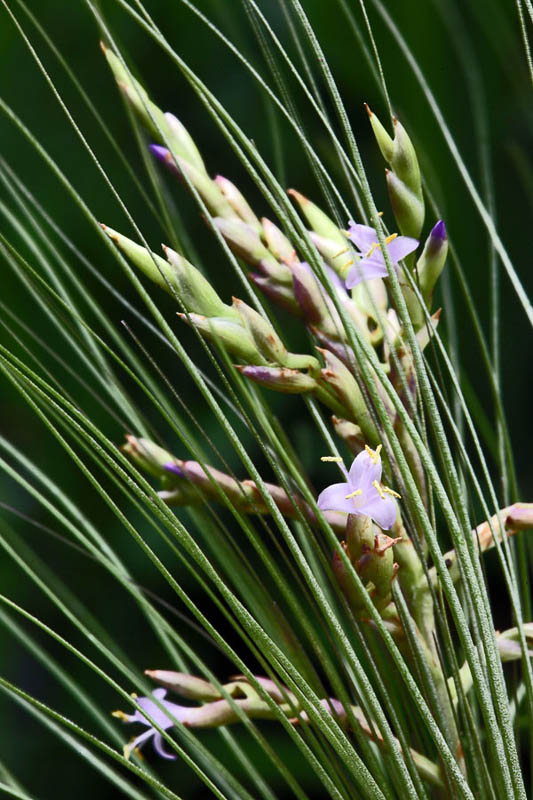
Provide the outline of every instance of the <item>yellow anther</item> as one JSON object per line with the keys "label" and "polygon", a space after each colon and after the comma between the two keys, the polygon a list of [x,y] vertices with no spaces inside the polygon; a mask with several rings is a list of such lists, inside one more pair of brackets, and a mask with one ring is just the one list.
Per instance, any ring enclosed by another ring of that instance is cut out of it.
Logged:
{"label": "yellow anther", "polygon": [[350,249],[348,245],[347,247],[346,247],[342,249],[332,256],[332,258],[336,258],[341,255],[347,252],[349,252]]}
{"label": "yellow anther", "polygon": [[376,489],[380,495],[381,499],[385,500],[386,498],[385,494],[382,487],[381,486],[378,482],[377,480],[374,480],[372,484]]}
{"label": "yellow anther", "polygon": [[330,462],[339,463],[343,461],[342,457],[330,456],[323,456],[322,458],[321,456],[321,461],[326,462]]}
{"label": "yellow anther", "polygon": [[384,486],[382,488],[383,492],[393,497],[397,498],[401,498],[401,495],[396,492],[388,487]]}
{"label": "yellow anther", "polygon": [[135,692],[131,692],[130,695],[133,699],[137,699],[138,698],[138,694]]}
{"label": "yellow anther", "polygon": [[363,493],[362,489],[358,489],[345,496],[345,499],[350,499]]}
{"label": "yellow anther", "polygon": [[372,460],[375,465],[379,462],[380,454],[383,445],[379,444],[374,452],[368,445],[365,445],[365,450]]}
{"label": "yellow anther", "polygon": [[350,260],[343,265],[341,269],[345,270],[347,268],[353,265],[354,263],[353,259],[351,260]]}
{"label": "yellow anther", "polygon": [[377,213],[378,218],[379,217],[383,216],[383,213],[385,212],[381,211]]}
{"label": "yellow anther", "polygon": [[380,249],[380,244],[376,242],[374,242],[369,249],[365,255],[365,258],[367,258],[373,253],[375,249]]}
{"label": "yellow anther", "polygon": [[144,758],[139,748],[133,746],[134,741],[135,743],[135,738],[132,738],[129,743],[123,746],[123,754],[125,759],[129,760],[132,752],[143,762]]}
{"label": "yellow anther", "polygon": [[120,710],[115,710],[117,711],[113,711],[111,715],[116,718],[118,718],[124,721],[129,721],[129,719],[128,715],[124,712]]}
{"label": "yellow anther", "polygon": [[388,244],[398,237],[398,233],[394,233],[385,238],[385,243]]}

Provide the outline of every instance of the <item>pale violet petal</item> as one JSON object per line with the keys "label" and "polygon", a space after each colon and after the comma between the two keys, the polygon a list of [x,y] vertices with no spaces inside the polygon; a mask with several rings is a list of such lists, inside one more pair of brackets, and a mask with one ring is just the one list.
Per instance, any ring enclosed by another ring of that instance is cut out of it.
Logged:
{"label": "pale violet petal", "polygon": [[419,243],[416,239],[409,237],[399,236],[386,246],[392,262],[396,264],[416,249]]}
{"label": "pale violet petal", "polygon": [[387,530],[391,528],[396,520],[397,512],[397,508],[396,501],[390,496],[381,497],[377,490],[373,489],[374,490],[368,493],[363,504],[362,503],[359,511],[371,517],[383,530]]}
{"label": "pale violet petal", "polygon": [[338,483],[330,486],[323,490],[319,496],[317,502],[318,507],[323,510],[334,510],[349,513],[354,513],[354,505],[351,499],[347,500],[346,497],[352,490],[349,483]]}
{"label": "pale violet petal", "polygon": [[358,284],[363,281],[367,281],[378,278],[388,277],[388,271],[383,259],[382,254],[378,252],[373,254],[371,258],[361,260],[350,269],[346,278],[346,285],[347,289],[352,289]]}
{"label": "pale violet petal", "polygon": [[[371,488],[374,481],[380,482],[382,471],[381,457],[378,454],[375,461],[365,449],[354,459],[349,471],[349,483],[353,490],[362,489],[364,499]],[[374,487],[373,491],[376,491]]]}
{"label": "pale violet petal", "polygon": [[348,224],[349,238],[356,246],[362,254],[366,254],[373,244],[377,242],[377,235],[374,228],[361,224],[357,224],[350,220]]}
{"label": "pale violet petal", "polygon": [[165,750],[164,745],[164,741],[162,736],[159,732],[155,732],[153,743],[154,748],[157,754],[161,757],[170,760],[174,760],[177,758],[176,754],[170,753]]}

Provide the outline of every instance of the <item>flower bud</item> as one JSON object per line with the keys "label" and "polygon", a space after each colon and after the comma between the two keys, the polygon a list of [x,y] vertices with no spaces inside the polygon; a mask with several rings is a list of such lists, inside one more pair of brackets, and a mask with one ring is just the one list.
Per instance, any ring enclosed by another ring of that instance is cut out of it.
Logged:
{"label": "flower bud", "polygon": [[184,306],[188,311],[210,317],[224,317],[238,321],[238,315],[232,307],[224,303],[204,276],[189,262],[175,251],[168,247],[163,245],[163,249],[174,274],[174,283],[178,294]]}
{"label": "flower bud", "polygon": [[417,267],[420,289],[428,308],[430,308],[434,288],[444,266],[446,260],[448,249],[448,241],[445,223],[440,219],[432,229],[427,239],[422,253],[417,262]]}
{"label": "flower bud", "polygon": [[321,372],[322,379],[328,386],[332,387],[337,397],[346,413],[346,417],[359,425],[363,431],[367,440],[371,442],[377,441],[378,434],[362,393],[352,372],[332,352],[325,349],[317,348],[324,358],[326,366]]}
{"label": "flower bud", "polygon": [[291,243],[285,235],[276,225],[266,218],[264,216],[261,221],[262,225],[263,235],[269,249],[276,259],[290,266],[299,260]]}
{"label": "flower bud", "polygon": [[232,251],[243,258],[250,264],[260,269],[263,274],[281,283],[290,284],[291,278],[291,273],[288,267],[278,262],[261,241],[257,232],[251,225],[236,219],[226,219],[216,218],[214,222],[220,232],[229,245]]}
{"label": "flower bud", "polygon": [[240,323],[220,317],[208,317],[193,313],[187,315],[179,313],[179,317],[202,333],[206,338],[222,347],[234,356],[252,364],[263,364],[267,363],[256,346],[254,341],[249,333]]}
{"label": "flower bud", "polygon": [[336,331],[331,312],[326,301],[326,293],[309,266],[306,262],[297,262],[291,266],[294,295],[300,307],[305,321],[327,331],[334,336]]}
{"label": "flower bud", "polygon": [[179,290],[174,269],[162,258],[150,252],[144,247],[138,244],[116,231],[101,223],[101,227],[109,237],[118,247],[133,263],[138,268],[151,280],[166,291],[172,294],[172,289],[179,293]]}
{"label": "flower bud", "polygon": [[309,236],[312,241],[319,252],[324,259],[338,275],[344,278],[347,272],[352,265],[352,250],[349,245],[348,239],[345,238],[342,248],[339,246],[339,242],[325,237],[318,234],[314,231],[308,231]]}
{"label": "flower bud", "polygon": [[287,362],[288,352],[280,338],[268,320],[244,302],[234,297],[233,300],[233,306],[237,311],[241,319],[244,326],[252,337],[256,345],[267,360],[283,366]]}
{"label": "flower bud", "polygon": [[220,175],[216,175],[215,181],[224,196],[238,217],[243,221],[251,226],[260,234],[262,230],[261,223],[240,191],[231,181]]}
{"label": "flower bud", "polygon": [[[496,641],[502,662],[517,660],[521,660],[522,654],[518,627],[514,627],[501,633],[496,632]],[[523,623],[523,631],[527,647],[533,646],[533,622]],[[533,650],[526,650],[529,657],[533,656]]]}
{"label": "flower bud", "polygon": [[416,337],[419,343],[421,350],[425,349],[438,325],[442,309],[438,309],[431,317],[429,323],[425,320],[419,331],[416,333]]}
{"label": "flower bud", "polygon": [[400,180],[395,172],[390,170],[386,170],[386,177],[391,205],[399,228],[402,234],[414,238],[418,238],[424,222],[425,212],[423,197],[421,193],[417,194],[412,191],[404,182]]}
{"label": "flower bud", "polygon": [[172,172],[180,177],[184,174],[195,188],[213,217],[219,217],[231,220],[235,218],[235,212],[222,193],[219,187],[203,169],[198,169],[194,164],[172,152],[164,146],[153,144],[149,146],[152,154]]}
{"label": "flower bud", "polygon": [[[340,555],[335,550],[332,560],[332,568],[335,576],[346,598],[351,609],[357,614],[363,610],[364,604],[359,591],[354,581]],[[342,543],[342,547],[346,550],[346,543]]]}
{"label": "flower bud", "polygon": [[142,437],[139,438],[131,435],[126,436],[127,443],[121,447],[121,450],[142,470],[159,479],[165,477],[167,473],[166,465],[175,462],[175,460],[171,453],[165,450],[150,440]]}
{"label": "flower bud", "polygon": [[338,243],[339,247],[346,247],[347,243],[346,238],[339,228],[321,209],[300,193],[293,189],[289,189],[287,194],[291,195],[298,204],[311,229],[321,236]]}
{"label": "flower bud", "polygon": [[244,376],[265,387],[279,392],[291,394],[299,394],[312,391],[317,388],[317,384],[313,377],[302,372],[292,369],[272,367],[252,366],[237,366],[237,368]]}
{"label": "flower bud", "polygon": [[171,150],[178,156],[182,158],[198,170],[207,174],[203,159],[193,139],[185,127],[175,115],[167,111],[164,115],[167,122],[169,133],[167,138]]}
{"label": "flower bud", "polygon": [[374,604],[380,609],[385,607],[390,600],[391,586],[393,580],[399,567],[394,562],[392,547],[402,538],[393,539],[383,533],[377,533],[369,516],[349,514],[346,532],[346,552],[362,580],[369,590]]}
{"label": "flower bud", "polygon": [[374,527],[371,517],[360,514],[349,514],[347,519],[346,536],[346,551],[349,558],[353,565],[356,566],[361,557],[372,550],[374,546]]}
{"label": "flower bud", "polygon": [[394,139],[391,138],[375,115],[367,106],[367,110],[375,137],[386,162],[390,165],[391,171],[387,173],[387,180],[391,202],[399,228],[403,235],[418,238],[424,222],[424,202],[419,165],[414,147],[402,124],[395,117],[394,122]]}
{"label": "flower bud", "polygon": [[366,441],[361,428],[357,425],[345,419],[332,415],[331,420],[337,435],[342,438],[348,448],[353,455],[358,455],[364,448]]}
{"label": "flower bud", "polygon": [[145,674],[161,685],[175,692],[181,696],[190,699],[209,702],[220,699],[222,696],[216,687],[209,682],[199,677],[184,673],[165,670],[145,670]]}
{"label": "flower bud", "polygon": [[279,282],[272,278],[263,276],[255,273],[250,273],[249,278],[261,291],[266,297],[291,314],[300,317],[302,316],[301,309],[294,296],[293,288]]}

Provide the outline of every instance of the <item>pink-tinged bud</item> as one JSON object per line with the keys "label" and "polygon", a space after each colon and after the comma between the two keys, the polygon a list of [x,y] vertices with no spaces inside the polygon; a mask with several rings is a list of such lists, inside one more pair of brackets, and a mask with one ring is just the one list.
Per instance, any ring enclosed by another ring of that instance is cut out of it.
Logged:
{"label": "pink-tinged bud", "polygon": [[288,194],[295,200],[311,229],[321,236],[334,241],[341,247],[346,247],[346,238],[337,225],[317,206],[306,197],[300,193],[293,189],[289,189]]}
{"label": "pink-tinged bud", "polygon": [[333,415],[331,419],[335,432],[345,443],[352,454],[357,455],[364,450],[366,441],[361,428],[357,425],[345,419]]}
{"label": "pink-tinged bud", "polygon": [[505,523],[506,528],[514,531],[529,530],[533,530],[533,504],[529,503],[516,503],[509,508]]}
{"label": "pink-tinged bud", "polygon": [[175,692],[185,698],[207,702],[220,699],[222,696],[215,686],[203,679],[195,676],[184,673],[165,670],[145,670],[145,674],[162,686],[163,686]]}
{"label": "pink-tinged bud", "polygon": [[249,273],[249,278],[261,291],[267,298],[286,311],[295,316],[301,317],[302,313],[300,307],[295,299],[292,287],[280,283],[274,279],[253,273]]}
{"label": "pink-tinged bud", "polygon": [[331,314],[324,295],[324,290],[308,265],[304,262],[297,262],[291,266],[293,282],[294,295],[301,309],[306,322],[327,330],[330,334],[334,335],[336,331],[331,318]]}
{"label": "pink-tinged bud", "polygon": [[299,260],[293,247],[289,240],[281,230],[276,225],[266,218],[263,217],[261,221],[264,238],[270,251],[276,259],[290,266]]}
{"label": "pink-tinged bud", "polygon": [[167,471],[167,464],[176,462],[172,454],[148,439],[131,435],[126,435],[127,442],[120,448],[137,466],[155,477],[160,479],[166,475]]}
{"label": "pink-tinged bud", "polygon": [[444,267],[448,251],[448,241],[445,223],[441,219],[433,228],[426,242],[422,253],[417,263],[417,267],[420,289],[427,305],[430,307],[434,288]]}
{"label": "pink-tinged bud", "polygon": [[240,191],[230,180],[220,175],[215,177],[215,181],[237,216],[243,221],[248,224],[260,234],[262,230],[261,223]]}
{"label": "pink-tinged bud", "polygon": [[351,369],[356,362],[355,355],[351,347],[346,342],[332,338],[332,337],[325,334],[318,328],[316,326],[310,325],[309,327],[311,332],[321,346],[325,348],[335,355],[345,366]]}
{"label": "pink-tinged bud", "polygon": [[240,373],[262,386],[282,393],[295,394],[299,394],[314,391],[317,387],[317,383],[311,376],[296,370],[283,368],[252,366],[236,366]]}
{"label": "pink-tinged bud", "polygon": [[284,265],[279,263],[263,244],[256,230],[250,225],[235,218],[231,219],[222,219],[218,218],[213,221],[233,252],[240,256],[250,264],[260,269],[263,274],[285,284],[291,284],[291,271]]}

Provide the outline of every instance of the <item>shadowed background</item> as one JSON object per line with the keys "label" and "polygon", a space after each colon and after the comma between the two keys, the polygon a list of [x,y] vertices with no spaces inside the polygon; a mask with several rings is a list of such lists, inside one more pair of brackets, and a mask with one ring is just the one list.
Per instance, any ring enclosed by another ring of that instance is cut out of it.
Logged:
{"label": "shadowed background", "polygon": [[[495,2],[457,4],[441,1],[393,3],[389,0],[381,7],[400,29],[439,106],[477,188],[486,196],[479,144],[481,138],[492,174],[495,214],[500,235],[526,289],[532,288],[530,234],[533,200],[531,176],[531,98],[515,8]],[[464,269],[489,345],[491,316],[488,236],[421,88],[378,8],[369,2],[369,12],[393,106],[418,147],[423,174],[439,206]],[[256,144],[283,184],[294,186],[321,205],[323,201],[302,149],[286,122],[276,116],[244,67],[182,3],[166,0],[149,0],[147,7],[176,51],[200,76]],[[98,219],[134,238],[125,215],[67,120],[12,21],[2,7],[0,30],[0,94],[57,162]],[[2,523],[29,543],[86,604],[139,667],[169,667],[156,641],[133,603],[89,560],[32,523],[54,527],[53,519],[20,487],[4,476],[0,498]],[[160,108],[174,112],[190,130],[212,174],[222,173],[240,186],[259,216],[271,213],[215,125],[174,64],[114,1],[99,4],[133,69]],[[1,398],[0,433],[21,448],[75,500],[120,553],[139,582],[183,613],[159,576],[116,521],[29,408],[3,378]],[[86,90],[140,181],[151,191],[148,176],[110,72],[97,44],[102,35],[85,3],[29,0],[26,8],[36,16]],[[117,791],[1,694],[1,757],[39,798],[113,797]],[[338,83],[378,202],[392,226],[381,159],[362,104],[367,101],[385,123],[386,111],[379,88],[336,1],[306,0],[305,5]],[[113,287],[139,309],[140,301],[97,235],[58,182],[5,115],[0,116],[1,155],[87,259],[104,274]],[[503,270],[500,279],[502,385],[523,500],[533,500],[531,457],[531,354],[527,319]],[[160,220],[151,213],[81,98],[17,1],[6,4],[15,12],[102,166],[155,251],[166,237]],[[155,358],[197,420],[237,471],[243,472],[179,361],[106,291],[75,258],[72,263],[118,329],[124,319]],[[92,383],[57,330],[5,263],[2,270],[0,342],[21,356],[25,353],[10,331],[20,335],[19,318],[75,371]],[[497,443],[489,387],[455,272],[449,262],[449,287],[456,300],[457,337],[464,388],[491,453]],[[4,628],[0,648],[1,674],[92,731],[93,723]],[[165,175],[165,185],[210,278],[226,302],[242,289],[183,187]],[[198,3],[277,90],[241,3],[231,0]],[[271,401],[317,488],[324,482],[315,445],[316,437],[301,399],[271,395]],[[6,556],[0,560],[1,591],[85,648],[89,647]],[[85,411],[119,445],[126,430],[36,344],[34,350]],[[299,91],[292,95],[315,147],[347,196],[332,145]],[[111,690],[49,639],[36,636],[110,711],[117,703]],[[184,765],[158,762],[147,747],[147,758],[176,792],[185,798],[205,796],[205,789]],[[19,214],[5,185],[0,185],[0,229],[35,266],[36,256],[17,227]],[[210,369],[192,333],[181,329],[172,299],[150,287],[151,293],[203,369]],[[222,679],[232,666],[183,619],[175,622]],[[259,4],[285,43],[290,43],[284,15],[275,0]],[[291,319],[279,316],[294,351],[307,345]],[[291,753],[287,738],[271,723],[263,725],[275,746]],[[199,733],[207,747],[220,747],[216,733]],[[305,767],[294,753],[293,768],[305,787]],[[152,409],[142,408],[165,437],[166,432]],[[172,561],[159,543],[150,542],[172,569]],[[140,405],[146,402],[137,388],[126,384]],[[265,467],[251,440],[246,440],[260,467]],[[265,758],[250,740],[250,757]],[[179,575],[187,588],[197,591],[192,579]],[[435,220],[428,210],[425,234]],[[238,639],[228,631],[228,639],[239,649]],[[364,22],[356,9],[356,16],[365,37]],[[179,446],[175,440],[166,440],[170,450]],[[486,126],[479,110],[487,111]]]}

